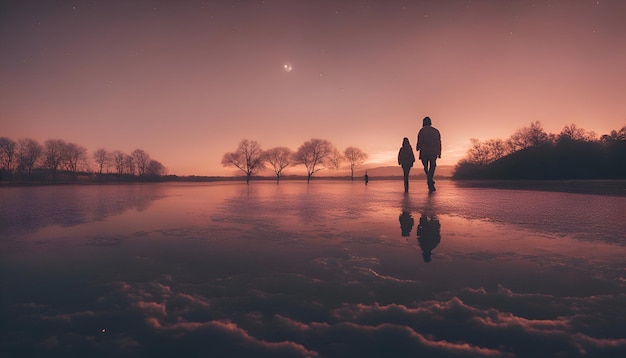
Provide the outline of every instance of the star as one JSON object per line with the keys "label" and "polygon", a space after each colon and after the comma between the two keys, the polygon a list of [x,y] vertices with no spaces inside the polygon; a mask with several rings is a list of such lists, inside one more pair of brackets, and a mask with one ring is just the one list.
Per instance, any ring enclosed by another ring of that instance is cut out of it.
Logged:
{"label": "star", "polygon": [[293,70],[293,66],[289,63],[284,63],[283,66],[283,70],[286,72],[291,72]]}

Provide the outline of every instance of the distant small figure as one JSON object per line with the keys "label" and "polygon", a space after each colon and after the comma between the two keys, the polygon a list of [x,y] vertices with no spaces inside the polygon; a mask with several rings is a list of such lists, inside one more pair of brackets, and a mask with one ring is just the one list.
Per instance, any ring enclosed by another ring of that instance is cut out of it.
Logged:
{"label": "distant small figure", "polygon": [[409,173],[415,161],[415,157],[411,146],[408,138],[404,136],[403,142],[398,154],[398,165],[402,166],[404,177],[404,192],[408,194],[409,186]]}
{"label": "distant small figure", "polygon": [[433,215],[429,217],[425,214],[421,215],[417,229],[417,240],[422,250],[422,256],[425,263],[431,262],[432,250],[439,245],[441,239],[440,230],[441,226],[437,217]]}
{"label": "distant small figure", "polygon": [[364,179],[365,185],[367,185],[369,181],[369,177],[367,171],[365,171]]}
{"label": "distant small figure", "polygon": [[414,225],[414,219],[412,215],[409,211],[403,209],[399,217],[399,219],[402,236],[405,237],[409,237],[412,229]]}
{"label": "distant small figure", "polygon": [[426,174],[429,193],[436,191],[435,187],[434,174],[436,166],[436,159],[441,157],[441,138],[440,133],[436,128],[432,127],[431,119],[428,116],[423,119],[423,126],[418,133],[417,140],[416,150],[419,151],[419,158],[422,162]]}

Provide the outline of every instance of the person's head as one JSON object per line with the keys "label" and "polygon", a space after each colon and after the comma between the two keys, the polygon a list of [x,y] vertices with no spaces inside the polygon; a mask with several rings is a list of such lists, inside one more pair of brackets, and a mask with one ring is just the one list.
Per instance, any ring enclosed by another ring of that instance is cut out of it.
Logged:
{"label": "person's head", "polygon": [[404,137],[403,140],[402,146],[405,147],[410,146],[410,143],[408,138],[406,137]]}
{"label": "person's head", "polygon": [[423,126],[430,126],[432,123],[430,117],[426,116],[425,118],[424,116],[423,122]]}

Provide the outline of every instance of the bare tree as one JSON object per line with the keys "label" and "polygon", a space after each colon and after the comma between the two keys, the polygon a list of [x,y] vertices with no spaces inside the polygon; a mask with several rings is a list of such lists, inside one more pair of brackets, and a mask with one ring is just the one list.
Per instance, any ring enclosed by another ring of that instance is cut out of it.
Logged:
{"label": "bare tree", "polygon": [[508,143],[512,151],[518,151],[530,147],[538,146],[550,142],[550,137],[543,129],[541,122],[537,121],[531,123],[530,127],[524,127],[518,130],[509,138]]}
{"label": "bare tree", "polygon": [[81,168],[86,168],[87,164],[88,157],[88,153],[86,148],[80,145],[73,143],[66,143],[63,154],[63,163],[66,170],[74,174]]}
{"label": "bare tree", "polygon": [[6,171],[8,174],[12,174],[16,153],[17,143],[11,139],[6,137],[0,137],[0,163],[2,166],[2,170]]}
{"label": "bare tree", "polygon": [[489,148],[485,145],[478,139],[474,138],[470,138],[471,146],[467,154],[467,161],[470,163],[480,165],[485,165],[490,162],[490,158]]}
{"label": "bare tree", "polygon": [[343,160],[345,159],[342,154],[337,148],[333,146],[333,149],[331,150],[331,154],[329,155],[327,163],[327,167],[330,169],[335,170],[339,169]]}
{"label": "bare tree", "polygon": [[351,174],[351,180],[354,180],[354,172],[355,168],[359,167],[368,158],[367,154],[360,149],[355,147],[349,147],[344,150],[344,156],[348,162],[350,166]]}
{"label": "bare tree", "polygon": [[116,171],[118,175],[119,176],[120,176],[124,173],[125,165],[125,154],[118,150],[116,150],[111,153],[111,157]]}
{"label": "bare tree", "polygon": [[[611,135],[617,140],[619,140],[626,141],[626,126],[624,126],[617,131],[614,131],[616,130],[611,131]],[[616,133],[615,134],[615,135],[612,134]]]}
{"label": "bare tree", "polygon": [[328,140],[318,139],[311,139],[300,146],[294,156],[295,162],[304,165],[307,170],[307,183],[309,183],[313,174],[318,171],[324,169],[324,166],[328,164],[329,159],[334,152],[335,148]]}
{"label": "bare tree", "polygon": [[135,166],[137,170],[137,176],[145,176],[151,159],[149,155],[144,151],[140,149],[136,149],[131,153]]}
{"label": "bare tree", "polygon": [[605,134],[601,136],[601,141],[605,143],[616,141],[626,141],[626,126],[623,126],[619,131],[613,130],[609,134]]}
{"label": "bare tree", "polygon": [[234,166],[243,171],[246,175],[246,183],[249,184],[249,181],[252,174],[263,167],[263,162],[262,158],[263,152],[259,143],[248,139],[243,139],[240,143],[236,151],[234,152],[225,153],[221,162],[224,167]]}
{"label": "bare tree", "polygon": [[53,173],[56,173],[60,169],[64,159],[63,157],[65,153],[67,144],[66,142],[60,139],[49,139],[44,142],[43,151],[43,161],[42,166]]}
{"label": "bare tree", "polygon": [[135,175],[136,171],[134,170],[136,169],[135,162],[133,156],[125,154],[124,155],[123,163],[124,165],[124,173],[127,174],[131,175]]}
{"label": "bare tree", "polygon": [[482,142],[479,139],[471,138],[471,146],[464,161],[476,165],[484,165],[489,164],[509,154],[509,148],[506,143],[506,142],[500,139],[492,139]]}
{"label": "bare tree", "polygon": [[582,128],[577,127],[576,124],[566,125],[558,136],[558,141],[594,141],[596,138],[596,134],[592,131],[590,132]]}
{"label": "bare tree", "polygon": [[29,138],[23,138],[18,141],[18,147],[17,156],[18,168],[22,171],[24,171],[30,176],[35,165],[40,158],[43,151],[43,147],[38,142],[33,139]]}
{"label": "bare tree", "polygon": [[163,165],[163,164],[156,160],[150,160],[147,167],[146,175],[154,177],[162,176],[166,174],[166,169]]}
{"label": "bare tree", "polygon": [[266,150],[263,156],[263,160],[271,165],[276,177],[277,182],[278,184],[283,170],[292,164],[293,151],[286,147],[276,147]]}
{"label": "bare tree", "polygon": [[110,154],[103,148],[98,148],[93,154],[93,158],[99,169],[99,174],[102,175],[103,169],[108,166],[111,160]]}
{"label": "bare tree", "polygon": [[504,140],[500,139],[490,139],[485,142],[485,145],[489,154],[489,161],[492,162],[498,160],[506,155],[510,154],[509,148]]}

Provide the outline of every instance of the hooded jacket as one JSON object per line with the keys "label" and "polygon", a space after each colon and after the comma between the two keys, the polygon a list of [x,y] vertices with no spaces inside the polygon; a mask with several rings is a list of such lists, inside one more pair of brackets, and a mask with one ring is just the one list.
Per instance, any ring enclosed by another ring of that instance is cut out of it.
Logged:
{"label": "hooded jacket", "polygon": [[409,143],[408,145],[403,145],[400,149],[398,155],[398,164],[402,166],[403,168],[406,167],[410,168],[412,167],[414,162],[415,162],[415,156],[414,156],[412,147],[411,147]]}

